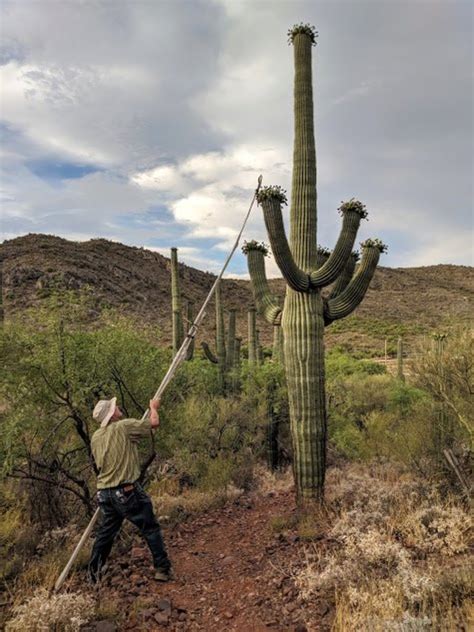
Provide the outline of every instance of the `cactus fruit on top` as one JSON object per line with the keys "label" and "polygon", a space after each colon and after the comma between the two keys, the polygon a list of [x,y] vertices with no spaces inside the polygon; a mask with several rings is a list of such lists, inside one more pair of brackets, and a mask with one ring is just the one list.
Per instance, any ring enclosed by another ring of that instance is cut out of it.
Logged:
{"label": "cactus fruit on top", "polygon": [[[325,400],[324,327],[352,312],[362,299],[373,275],[380,255],[386,246],[376,240],[369,240],[362,244],[362,260],[355,273],[349,280],[348,273],[355,262],[351,253],[360,223],[367,213],[364,205],[353,199],[341,205],[342,229],[333,252],[317,252],[317,213],[316,162],[312,86],[312,47],[315,43],[316,33],[311,26],[300,24],[290,30],[289,35],[294,48],[294,131],[293,172],[290,217],[290,239],[286,237],[281,207],[287,203],[286,192],[279,186],[267,186],[259,191],[257,198],[262,209],[273,255],[286,282],[286,295],[282,306],[272,294],[266,279],[264,262],[265,254],[260,245],[253,242],[246,243],[246,253],[257,307],[268,322],[282,327],[284,343],[284,360],[288,390],[294,461],[293,468],[298,501],[302,504],[323,498],[326,463],[327,426]],[[336,281],[337,290],[332,296],[324,297],[321,290]]]}

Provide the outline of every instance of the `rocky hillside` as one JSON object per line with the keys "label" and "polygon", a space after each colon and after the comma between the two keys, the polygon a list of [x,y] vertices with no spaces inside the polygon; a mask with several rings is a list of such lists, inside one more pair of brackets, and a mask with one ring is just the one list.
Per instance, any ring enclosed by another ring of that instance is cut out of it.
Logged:
{"label": "rocky hillside", "polygon": [[[164,343],[169,343],[171,331],[170,305],[171,301],[169,259],[155,252],[141,248],[131,247],[101,239],[95,239],[85,242],[72,242],[52,235],[31,234],[3,242],[0,248],[4,277],[4,305],[7,319],[17,313],[42,302],[56,289],[79,290],[87,286],[92,288],[98,310],[90,314],[92,320],[100,311],[101,307],[109,306],[136,317],[139,322],[148,321],[159,325]],[[466,266],[439,265],[417,268],[379,268],[364,301],[351,318],[333,324],[328,330],[328,344],[340,343],[353,349],[381,349],[386,335],[391,340],[400,334],[407,338],[466,319],[472,311],[472,300],[474,293],[474,269]],[[226,306],[238,308],[238,331],[246,340],[246,309],[252,302],[250,282],[227,279],[223,285],[223,294]],[[215,278],[212,274],[181,264],[181,284],[183,296],[192,299],[198,305],[203,301]],[[212,336],[214,318],[211,312],[203,327],[203,336]],[[260,327],[264,342],[269,345],[272,335],[271,328],[262,321]],[[274,291],[283,298],[284,292],[283,280],[271,280]]]}

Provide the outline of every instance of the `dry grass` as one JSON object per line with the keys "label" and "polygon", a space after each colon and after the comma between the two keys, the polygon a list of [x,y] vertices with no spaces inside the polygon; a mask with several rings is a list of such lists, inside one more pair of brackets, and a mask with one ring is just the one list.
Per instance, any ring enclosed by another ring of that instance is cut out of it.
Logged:
{"label": "dry grass", "polygon": [[[332,525],[328,533],[328,545],[323,549],[318,545],[308,545],[305,551],[306,558],[293,574],[303,600],[310,602],[322,593],[333,595],[336,603],[335,631],[454,629],[468,622],[471,587],[467,554],[472,523],[470,516],[454,499],[442,499],[433,487],[392,466],[349,466],[330,471],[327,486],[328,513],[332,513]],[[447,626],[439,627],[444,620]]]}
{"label": "dry grass", "polygon": [[63,593],[50,595],[46,589],[39,589],[33,597],[13,609],[14,616],[6,625],[6,632],[48,632],[52,630],[60,630],[66,632],[75,632],[94,615],[94,600],[90,595],[83,593]]}
{"label": "dry grass", "polygon": [[257,492],[263,494],[271,494],[283,492],[287,492],[293,489],[294,484],[291,469],[287,469],[282,471],[271,472],[266,468],[261,465],[256,465],[254,472]]}
{"label": "dry grass", "polygon": [[204,512],[223,505],[230,500],[238,498],[243,492],[232,485],[228,485],[226,488],[213,491],[201,491],[193,489],[189,489],[178,495],[164,493],[157,497],[152,497],[154,508],[160,522],[167,524],[175,524],[192,515]]}

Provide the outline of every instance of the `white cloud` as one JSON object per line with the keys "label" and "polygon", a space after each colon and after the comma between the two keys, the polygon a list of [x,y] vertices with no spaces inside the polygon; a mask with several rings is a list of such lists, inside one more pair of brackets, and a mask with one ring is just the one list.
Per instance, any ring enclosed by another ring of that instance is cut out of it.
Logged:
{"label": "white cloud", "polygon": [[[196,267],[196,268],[218,274],[222,267],[223,263],[220,261],[211,257],[203,255],[202,250],[196,247],[179,246],[178,251],[178,257],[179,261],[189,266]],[[144,246],[145,248],[159,253],[167,257],[170,257],[170,248],[164,248],[149,246]]]}
{"label": "white cloud", "polygon": [[[341,227],[336,210],[341,199],[359,194],[370,210],[370,223],[363,225],[361,239],[373,234],[392,239],[387,262],[406,265],[430,258],[468,263],[470,251],[465,239],[470,219],[472,150],[468,142],[471,119],[470,20],[454,20],[453,6],[414,3],[408,15],[395,2],[375,12],[372,3],[298,3],[298,16],[293,2],[252,4],[238,0],[214,1],[140,3],[123,0],[119,3],[4,3],[2,28],[5,36],[0,73],[2,85],[1,118],[12,131],[12,139],[1,149],[4,168],[2,212],[5,232],[11,235],[34,229],[66,235],[109,235],[130,243],[147,243],[159,231],[161,240],[169,235],[197,251],[182,253],[205,267],[209,254],[201,245],[213,242],[211,265],[232,245],[261,172],[266,184],[280,184],[289,191],[292,155],[292,50],[285,43],[286,28],[299,19],[315,23],[321,35],[314,51],[314,88],[318,167],[318,240],[332,247]],[[30,173],[27,162],[35,160],[88,163],[102,167],[103,171],[72,180],[53,182]],[[244,238],[267,241],[260,208],[252,213]],[[270,276],[279,273],[273,260],[267,261]],[[444,250],[433,245],[445,237]]]}
{"label": "white cloud", "polygon": [[152,189],[158,191],[163,191],[174,192],[175,194],[184,187],[184,179],[176,168],[171,165],[164,165],[136,173],[130,177],[131,181],[140,187],[147,189]]}

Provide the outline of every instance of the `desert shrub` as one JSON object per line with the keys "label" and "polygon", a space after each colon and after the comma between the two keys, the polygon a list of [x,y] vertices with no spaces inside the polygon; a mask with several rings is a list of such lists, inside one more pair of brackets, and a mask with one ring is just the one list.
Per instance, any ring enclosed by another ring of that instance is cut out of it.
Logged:
{"label": "desert shrub", "polygon": [[23,632],[27,630],[31,632],[48,632],[52,630],[63,630],[67,632],[75,632],[93,616],[94,610],[94,602],[91,596],[81,593],[64,592],[50,596],[45,589],[40,589],[34,596],[24,603],[14,608],[14,616],[6,625],[7,632]]}
{"label": "desert shrub", "polygon": [[[334,624],[336,630],[372,630],[437,629],[440,621],[450,621],[454,630],[465,623],[464,609],[469,599],[467,568],[468,559],[462,557],[469,547],[469,516],[463,507],[450,499],[443,500],[432,484],[392,464],[363,466],[349,464],[330,470],[327,482],[327,506],[333,517],[327,539],[327,547],[306,547],[305,560],[297,565],[293,574],[301,598],[309,603],[321,594],[334,596],[336,603],[336,618]],[[461,556],[457,563],[447,567],[445,556]]]}
{"label": "desert shrub", "polygon": [[284,368],[279,362],[268,362],[258,367],[248,365],[244,366],[242,377],[242,397],[247,401],[250,408],[254,410],[260,430],[261,443],[260,458],[265,458],[270,469],[274,470],[286,466],[291,459],[291,440],[290,433],[288,399]]}
{"label": "desert shrub", "polygon": [[340,347],[335,347],[326,354],[326,369],[327,379],[331,380],[337,377],[346,376],[357,374],[377,375],[386,373],[386,368],[381,364],[365,360],[356,359],[356,357],[344,352]]}
{"label": "desert shrub", "polygon": [[3,482],[0,485],[0,510],[2,517],[0,524],[0,582],[13,576],[21,569],[24,557],[33,553],[39,536],[35,527],[24,522],[23,509],[25,505],[24,496],[18,494],[13,485]]}
{"label": "desert shrub", "polygon": [[437,502],[427,506],[423,506],[408,513],[400,526],[399,531],[408,545],[412,545],[427,553],[440,552],[447,556],[453,556],[468,551],[470,538],[472,531],[472,519],[461,507],[454,505],[441,505]]}
{"label": "desert shrub", "polygon": [[456,481],[453,472],[448,468],[443,451],[446,447],[454,449],[462,463],[468,453],[472,434],[470,430],[470,394],[474,389],[472,382],[472,343],[464,331],[458,334],[452,333],[452,348],[445,343],[441,364],[438,350],[426,349],[418,355],[413,365],[410,381],[405,383],[388,375],[368,374],[356,367],[367,363],[356,360],[346,360],[338,351],[334,356],[334,364],[328,363],[328,379],[327,392],[330,441],[339,452],[351,459],[393,459],[408,465],[424,475],[442,478],[449,485]]}
{"label": "desert shrub", "polygon": [[252,465],[258,450],[258,416],[252,408],[250,399],[244,397],[228,398],[202,393],[198,395],[190,395],[180,403],[176,402],[168,413],[168,422],[167,427],[160,440],[164,455],[168,457],[180,477],[187,481],[188,486],[196,486],[204,490],[217,489],[232,483],[244,487],[250,484]]}
{"label": "desert shrub", "polygon": [[361,372],[348,375],[337,375],[333,378],[328,380],[327,390],[328,406],[328,422],[330,438],[337,449],[349,458],[370,458],[372,454],[367,443],[367,420],[369,415],[375,411],[382,412],[386,409],[389,391],[393,381],[389,375],[368,375]]}
{"label": "desert shrub", "polygon": [[448,448],[472,450],[473,432],[474,425],[472,415],[472,395],[474,391],[474,340],[471,328],[465,326],[453,329],[447,334],[437,334],[430,340],[425,340],[419,345],[414,359],[411,364],[414,383],[430,395],[432,402],[432,437],[431,442],[434,455],[437,455],[439,460],[443,461],[443,450]]}

